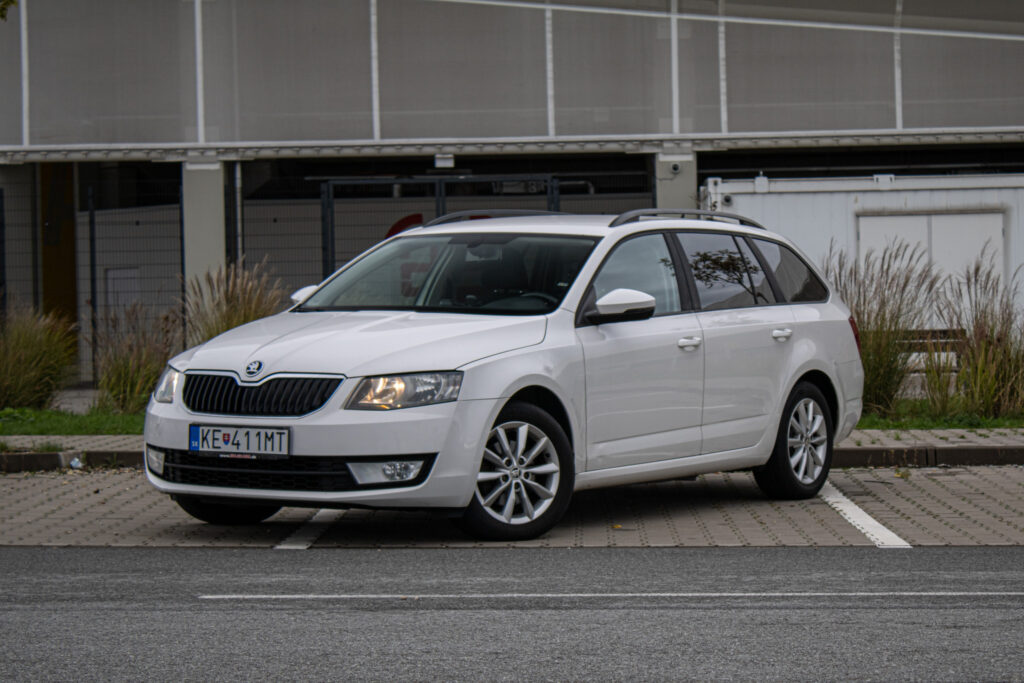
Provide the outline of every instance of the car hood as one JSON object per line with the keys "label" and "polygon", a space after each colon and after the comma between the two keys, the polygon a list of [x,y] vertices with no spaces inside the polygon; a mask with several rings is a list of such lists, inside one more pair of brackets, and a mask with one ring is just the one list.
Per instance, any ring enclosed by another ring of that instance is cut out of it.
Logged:
{"label": "car hood", "polygon": [[455,369],[485,357],[540,343],[545,337],[546,319],[540,316],[520,317],[381,311],[354,311],[350,312],[286,312],[235,328],[177,357],[171,362],[178,370],[224,370],[237,372],[240,378],[246,379],[245,369],[252,361],[261,361],[262,367],[255,380],[280,372],[342,374],[352,377],[391,373]]}

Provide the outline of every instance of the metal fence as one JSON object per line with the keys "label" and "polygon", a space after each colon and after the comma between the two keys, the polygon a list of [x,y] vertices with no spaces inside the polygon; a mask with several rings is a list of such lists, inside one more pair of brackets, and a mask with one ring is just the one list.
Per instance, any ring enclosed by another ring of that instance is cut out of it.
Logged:
{"label": "metal fence", "polygon": [[[94,189],[86,188],[86,207],[77,213],[76,242],[80,377],[81,381],[94,381],[97,343],[114,316],[123,316],[129,306],[140,306],[146,318],[154,325],[163,316],[180,312],[183,293],[181,204],[147,204],[148,197],[143,192],[139,207],[97,209]],[[153,193],[153,199],[165,199],[167,192]],[[181,346],[180,340],[175,340],[175,346]]]}
{"label": "metal fence", "polygon": [[252,265],[265,259],[271,270],[291,290],[321,281],[339,267],[386,237],[449,212],[465,210],[524,209],[617,214],[631,209],[653,206],[654,200],[650,175],[643,173],[609,173],[584,175],[421,176],[408,178],[339,178],[320,181],[320,199],[255,199],[243,201],[242,216],[243,246],[246,262]]}
{"label": "metal fence", "polygon": [[6,183],[4,187],[0,187],[0,314],[4,314],[14,306],[35,306],[40,298],[37,283],[38,262],[36,256],[38,249],[38,238],[35,229],[35,192],[32,182]]}

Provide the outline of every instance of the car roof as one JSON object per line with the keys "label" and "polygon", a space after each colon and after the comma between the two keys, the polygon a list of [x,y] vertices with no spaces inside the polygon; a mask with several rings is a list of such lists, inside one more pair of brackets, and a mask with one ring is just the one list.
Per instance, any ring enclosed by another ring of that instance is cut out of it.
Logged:
{"label": "car roof", "polygon": [[602,237],[662,229],[684,229],[726,232],[744,234],[756,237],[770,237],[786,242],[784,238],[767,230],[718,220],[683,218],[645,217],[613,227],[609,226],[617,217],[610,214],[551,214],[508,217],[484,218],[419,227],[404,231],[401,235],[428,234],[512,233]]}

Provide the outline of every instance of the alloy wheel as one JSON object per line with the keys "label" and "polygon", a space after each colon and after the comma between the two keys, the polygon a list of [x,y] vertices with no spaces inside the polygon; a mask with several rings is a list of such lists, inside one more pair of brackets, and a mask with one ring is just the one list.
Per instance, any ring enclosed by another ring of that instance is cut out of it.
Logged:
{"label": "alloy wheel", "polygon": [[557,450],[546,434],[535,425],[519,421],[511,421],[495,426],[489,433],[477,479],[476,498],[483,509],[494,519],[505,524],[519,525],[528,523],[541,517],[553,503],[559,485],[560,469]]}
{"label": "alloy wheel", "polygon": [[828,436],[826,419],[818,403],[810,398],[804,398],[795,405],[789,419],[787,440],[790,464],[797,479],[801,483],[807,485],[813,484],[821,474],[827,454]]}

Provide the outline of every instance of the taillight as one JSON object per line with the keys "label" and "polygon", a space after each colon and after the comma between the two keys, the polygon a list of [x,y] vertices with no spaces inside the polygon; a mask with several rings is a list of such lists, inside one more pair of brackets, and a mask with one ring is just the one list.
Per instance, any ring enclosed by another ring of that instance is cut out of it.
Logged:
{"label": "taillight", "polygon": [[859,330],[855,320],[852,315],[849,318],[849,323],[851,327],[859,353],[861,352],[861,343],[859,334]]}

